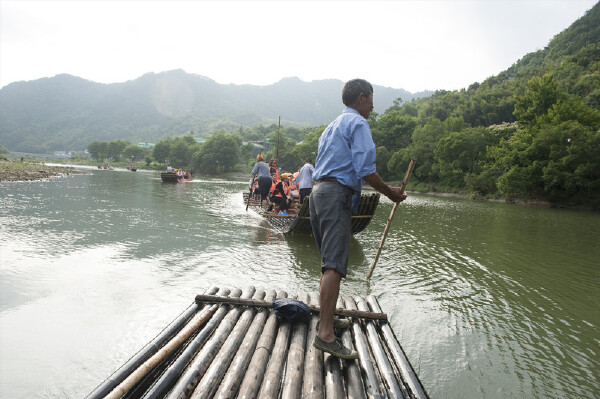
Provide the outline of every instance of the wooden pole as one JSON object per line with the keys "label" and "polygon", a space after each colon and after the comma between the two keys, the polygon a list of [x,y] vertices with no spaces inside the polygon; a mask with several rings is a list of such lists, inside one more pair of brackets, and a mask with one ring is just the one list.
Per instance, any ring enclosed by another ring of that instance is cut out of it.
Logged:
{"label": "wooden pole", "polygon": [[[393,331],[388,323],[381,323],[380,326],[382,333],[382,335],[391,356],[400,372],[401,378],[410,389],[412,395],[409,397],[414,397],[417,399],[427,399],[428,397],[412,366],[409,361],[395,336]],[[380,311],[381,309],[379,304],[375,296],[371,295],[367,297],[367,302],[374,311]]]}
{"label": "wooden pole", "polygon": [[[292,399],[301,397],[304,368],[307,324],[300,323],[293,326],[292,334],[290,340],[284,378],[281,395],[281,399]],[[301,293],[298,298],[305,303],[309,302],[307,293]]]}
{"label": "wooden pole", "polygon": [[[247,333],[222,381],[214,398],[223,399],[232,399],[236,397],[246,372],[252,370],[248,367],[266,321],[269,315],[267,309],[259,309],[257,312]],[[276,295],[275,290],[270,290],[265,297],[266,300],[272,300]]]}
{"label": "wooden pole", "polygon": [[[237,321],[233,329],[220,349],[217,355],[203,376],[198,385],[190,397],[190,399],[197,399],[213,397],[231,362],[238,350],[255,315],[256,309],[251,307],[245,309]],[[261,300],[265,295],[265,291],[259,290],[254,294],[254,298]]]}
{"label": "wooden pole", "polygon": [[272,354],[265,372],[258,396],[256,397],[267,399],[277,399],[279,396],[280,389],[282,382],[282,378],[285,362],[287,358],[289,337],[291,333],[292,325],[288,322],[284,322],[279,325],[276,339],[272,350]]}
{"label": "wooden pole", "polygon": [[[379,335],[373,322],[368,320],[366,323],[366,330],[367,340],[371,349],[375,363],[378,367],[379,373],[390,396],[396,398],[402,398],[404,397],[384,348],[380,340]],[[368,306],[365,300],[361,297],[356,296],[355,299],[358,309],[364,310],[368,310]]]}
{"label": "wooden pole", "polygon": [[[344,360],[343,363],[346,382],[347,397],[350,399],[366,399],[366,397],[363,388],[359,363],[357,359],[353,360]],[[347,328],[342,334],[341,338],[344,345],[348,348],[355,349],[351,334],[352,328]],[[345,307],[344,302],[342,298],[338,296],[338,306]],[[354,321],[353,323],[361,323],[358,321]]]}
{"label": "wooden pole", "polygon": [[109,394],[105,396],[105,399],[116,399],[120,398],[128,392],[132,388],[167,356],[183,343],[198,327],[206,322],[213,314],[211,310],[207,309],[202,311],[188,324],[182,329],[180,333],[154,355],[141,365],[120,384],[112,390]]}
{"label": "wooden pole", "polygon": [[[272,301],[266,301],[244,298],[239,298],[225,297],[210,295],[204,295],[200,294],[196,296],[196,302],[219,303],[224,303],[232,305],[267,307],[272,308],[273,305]],[[387,320],[387,314],[343,308],[336,308],[334,312],[336,315],[377,320]],[[320,306],[308,305],[312,313],[320,313]]]}
{"label": "wooden pole", "polygon": [[[317,332],[316,327],[319,318],[318,315],[312,315],[309,325],[306,344],[305,363],[303,382],[302,398],[323,398],[323,380],[322,376],[323,372],[323,356],[322,352],[314,347],[312,343]],[[320,297],[318,293],[310,294],[310,305],[320,305]]]}
{"label": "wooden pole", "polygon": [[[381,393],[379,382],[373,361],[371,361],[371,356],[366,338],[364,333],[360,326],[360,323],[354,322],[351,327],[355,342],[356,350],[359,356],[358,360],[362,371],[364,386],[368,398],[384,398],[382,391]],[[347,296],[344,301],[346,309],[357,309],[357,306],[353,297]]]}
{"label": "wooden pole", "polygon": [[[91,393],[85,399],[98,399],[103,398],[119,385],[141,365],[153,355],[160,348],[179,331],[183,328],[188,321],[200,310],[199,304],[193,303],[189,308],[170,324],[154,339],[135,355],[126,363],[114,373]],[[213,286],[206,291],[207,294],[217,294],[218,288]]]}
{"label": "wooden pole", "polygon": [[[226,315],[229,310],[225,307],[221,307],[215,304],[209,307],[214,314],[211,318],[177,357],[173,362],[153,384],[150,388],[143,396],[147,399],[163,398],[168,391],[175,383],[186,367],[192,360],[198,351],[207,341]],[[242,291],[238,288],[230,293],[230,289],[225,288],[221,288],[217,295],[224,296],[231,295],[235,297],[241,295]]]}
{"label": "wooden pole", "polygon": [[[224,343],[240,317],[241,309],[232,307],[214,332],[211,337],[189,365],[175,385],[165,398],[170,399],[179,399],[188,398],[196,387]],[[249,287],[243,291],[242,297],[248,299],[252,297],[255,291],[255,287]]]}
{"label": "wooden pole", "polygon": [[278,160],[279,141],[280,131],[280,124],[281,118],[279,115],[279,123],[278,127],[277,140],[276,155],[275,159]]}
{"label": "wooden pole", "polygon": [[[274,312],[271,312],[264,327],[249,365],[239,390],[237,397],[241,399],[247,399],[256,398],[262,383],[265,372],[270,357],[278,334],[278,322],[277,317]],[[283,298],[287,297],[287,293],[281,290],[276,297]]]}
{"label": "wooden pole", "polygon": [[[326,398],[339,399],[345,398],[343,390],[344,383],[342,382],[341,359],[335,357],[328,353],[323,352],[323,362],[324,380],[325,396]],[[338,296],[336,304],[337,307],[344,307],[342,299]],[[348,347],[352,349],[352,346]]]}
{"label": "wooden pole", "polygon": [[[393,208],[389,217],[377,251],[372,263],[366,279],[369,280],[371,276],[379,257],[386,238],[389,230],[399,202],[395,202]],[[400,188],[401,193],[404,192],[409,178],[414,168],[416,162],[416,158],[412,158],[405,176]]]}
{"label": "wooden pole", "polygon": [[255,176],[253,176],[252,179],[250,187],[250,192],[248,198],[246,209],[246,211],[248,210],[250,199],[251,199],[254,188],[254,184]]}

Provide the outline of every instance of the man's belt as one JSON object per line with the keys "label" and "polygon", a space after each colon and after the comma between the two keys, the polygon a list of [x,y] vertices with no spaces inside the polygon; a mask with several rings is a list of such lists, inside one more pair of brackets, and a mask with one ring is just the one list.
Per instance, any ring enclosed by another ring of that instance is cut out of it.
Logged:
{"label": "man's belt", "polygon": [[333,177],[324,177],[319,180],[321,182],[337,182],[337,179]]}

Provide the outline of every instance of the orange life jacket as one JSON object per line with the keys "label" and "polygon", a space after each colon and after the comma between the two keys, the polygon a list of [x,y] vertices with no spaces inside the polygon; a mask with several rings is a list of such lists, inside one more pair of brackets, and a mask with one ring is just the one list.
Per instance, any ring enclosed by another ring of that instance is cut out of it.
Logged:
{"label": "orange life jacket", "polygon": [[[275,186],[272,186],[273,190],[273,196],[276,197],[283,197],[283,194],[285,194],[286,196],[290,194],[290,191],[289,186],[288,186],[282,182],[280,183],[282,184],[284,193],[282,194],[280,191],[275,192]],[[279,184],[280,182],[276,183]]]}

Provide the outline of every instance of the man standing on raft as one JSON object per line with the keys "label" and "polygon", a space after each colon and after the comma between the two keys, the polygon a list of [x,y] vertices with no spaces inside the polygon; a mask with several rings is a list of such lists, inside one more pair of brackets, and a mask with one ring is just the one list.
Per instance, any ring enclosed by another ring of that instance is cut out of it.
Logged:
{"label": "man standing on raft", "polygon": [[320,281],[320,317],[318,331],[312,346],[336,357],[347,359],[355,359],[359,356],[355,350],[344,347],[340,339],[335,337],[334,328],[347,328],[350,324],[348,320],[334,319],[334,315],[341,279],[346,276],[351,234],[351,221],[352,213],[357,213],[363,180],[396,203],[402,201],[407,197],[397,188],[393,188],[386,184],[376,172],[375,157],[376,152],[368,122],[369,115],[373,109],[373,89],[370,83],[361,79],[354,79],[345,83],[342,90],[342,101],[347,108],[326,128],[319,139],[318,152],[315,164],[314,180],[319,182],[310,194],[310,215],[313,234],[322,259],[321,263],[322,273]]}

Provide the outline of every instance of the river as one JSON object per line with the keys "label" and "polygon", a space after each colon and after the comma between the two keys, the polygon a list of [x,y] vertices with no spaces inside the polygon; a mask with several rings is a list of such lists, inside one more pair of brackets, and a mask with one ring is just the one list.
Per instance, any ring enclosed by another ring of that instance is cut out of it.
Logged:
{"label": "river", "polygon": [[[311,236],[282,236],[251,210],[246,212],[241,196],[248,182],[205,178],[182,184],[162,184],[158,172],[88,169],[89,174],[32,182],[0,183],[0,398],[83,398],[193,302],[194,296],[212,285],[282,289],[292,293],[318,291],[319,256]],[[600,393],[600,214],[573,210],[524,207],[516,205],[412,194],[399,208],[370,283],[364,281],[393,204],[384,199],[369,227],[352,240],[348,275],[341,286],[341,295],[376,295],[411,363],[432,398],[598,398]]]}

